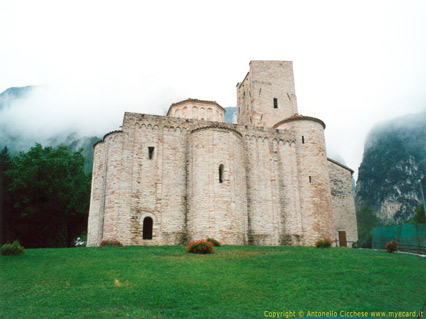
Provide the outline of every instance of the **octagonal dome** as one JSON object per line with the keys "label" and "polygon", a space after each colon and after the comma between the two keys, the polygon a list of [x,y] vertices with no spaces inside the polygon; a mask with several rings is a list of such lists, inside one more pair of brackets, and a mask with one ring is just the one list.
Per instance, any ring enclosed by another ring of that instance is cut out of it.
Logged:
{"label": "octagonal dome", "polygon": [[226,110],[222,107],[215,101],[209,101],[194,99],[189,98],[189,99],[179,102],[172,104],[169,109],[167,116],[191,119],[211,121],[224,122],[224,115]]}

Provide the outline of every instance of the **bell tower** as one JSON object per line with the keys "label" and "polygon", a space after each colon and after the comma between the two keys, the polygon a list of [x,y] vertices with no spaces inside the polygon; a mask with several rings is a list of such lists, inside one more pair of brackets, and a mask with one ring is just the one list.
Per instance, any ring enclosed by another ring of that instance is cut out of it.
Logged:
{"label": "bell tower", "polygon": [[293,68],[293,63],[290,61],[251,61],[249,71],[242,82],[237,84],[237,102],[238,124],[243,125],[261,126],[271,128],[277,123],[282,120],[290,117],[298,112],[295,91]]}

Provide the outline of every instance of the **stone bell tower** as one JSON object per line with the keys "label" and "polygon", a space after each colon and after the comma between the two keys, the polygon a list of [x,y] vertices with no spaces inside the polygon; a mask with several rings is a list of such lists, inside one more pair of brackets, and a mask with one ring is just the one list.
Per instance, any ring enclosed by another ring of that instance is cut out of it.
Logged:
{"label": "stone bell tower", "polygon": [[250,61],[250,69],[243,81],[237,85],[238,124],[260,126],[271,128],[278,122],[282,120],[290,117],[298,112],[297,107],[293,70],[293,65],[291,61]]}

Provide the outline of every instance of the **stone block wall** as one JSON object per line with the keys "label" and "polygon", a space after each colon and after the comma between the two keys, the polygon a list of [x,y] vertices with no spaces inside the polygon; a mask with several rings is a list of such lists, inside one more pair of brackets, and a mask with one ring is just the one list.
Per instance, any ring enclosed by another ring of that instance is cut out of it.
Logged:
{"label": "stone block wall", "polygon": [[338,231],[345,231],[349,247],[354,242],[358,240],[358,231],[357,226],[356,211],[352,186],[352,171],[348,168],[330,159],[328,161],[330,185],[331,186],[332,202],[332,208],[334,224],[334,233],[332,239],[339,239]]}
{"label": "stone block wall", "polygon": [[[175,245],[210,236],[215,237],[226,244],[285,245],[311,245],[320,237],[334,237],[335,225],[340,228],[349,221],[341,216],[343,211],[350,208],[350,198],[344,197],[345,203],[332,204],[329,178],[333,175],[334,195],[338,188],[335,175],[347,186],[350,180],[342,179],[341,174],[329,173],[330,168],[325,156],[324,129],[320,122],[305,120],[286,122],[277,129],[130,113],[126,113],[121,131],[109,134],[95,148],[92,193],[89,221],[89,245],[96,246],[103,239],[117,239],[127,245]],[[146,217],[153,219],[152,239],[143,239],[143,224]],[[222,164],[222,182],[219,181],[219,168]]]}
{"label": "stone block wall", "polygon": [[243,143],[241,134],[235,130],[224,127],[217,126],[213,127],[198,128],[190,133],[189,180],[189,219],[188,226],[191,240],[195,240],[211,236],[222,242],[241,245],[247,242],[247,227],[246,180],[243,153]]}
{"label": "stone block wall", "polygon": [[105,143],[98,143],[94,150],[94,157],[92,173],[91,193],[90,210],[88,221],[88,235],[87,246],[97,246],[101,243],[103,235],[103,217],[104,211],[105,189],[105,172],[106,168],[105,163]]}
{"label": "stone block wall", "polygon": [[290,132],[271,129],[257,129],[246,127],[238,127],[245,135],[247,182],[248,205],[247,209],[249,221],[248,238],[250,244],[261,245],[273,245],[288,244],[299,242],[301,238],[299,211],[295,202],[297,185],[291,184],[297,177],[297,172],[287,164],[296,160],[295,153],[294,137]]}
{"label": "stone block wall", "polygon": [[293,65],[291,61],[250,61],[250,70],[242,82],[237,84],[238,123],[242,125],[252,125],[271,128],[280,120],[290,117],[298,112],[294,81],[293,69]]}

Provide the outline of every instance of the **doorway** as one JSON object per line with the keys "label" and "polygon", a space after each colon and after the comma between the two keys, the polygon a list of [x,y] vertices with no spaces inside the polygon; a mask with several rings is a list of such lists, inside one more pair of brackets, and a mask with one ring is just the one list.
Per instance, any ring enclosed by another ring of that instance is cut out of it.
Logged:
{"label": "doorway", "polygon": [[143,239],[146,240],[151,240],[152,238],[153,225],[153,221],[151,217],[145,217],[143,223]]}
{"label": "doorway", "polygon": [[346,232],[344,231],[338,231],[339,239],[339,246],[342,247],[347,247]]}

